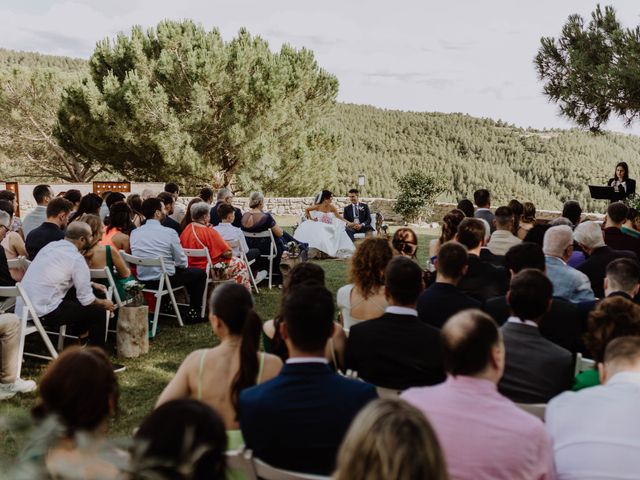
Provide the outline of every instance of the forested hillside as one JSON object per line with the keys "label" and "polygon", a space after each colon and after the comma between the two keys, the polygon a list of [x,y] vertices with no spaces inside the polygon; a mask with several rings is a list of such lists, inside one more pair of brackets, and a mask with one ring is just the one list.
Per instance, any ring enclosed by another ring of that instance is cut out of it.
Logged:
{"label": "forested hillside", "polygon": [[[343,193],[355,184],[358,173],[364,173],[367,178],[365,194],[369,196],[395,197],[395,177],[413,168],[423,169],[439,177],[447,189],[440,199],[452,201],[471,196],[475,189],[485,187],[494,192],[495,204],[514,198],[532,201],[540,208],[557,209],[565,199],[574,198],[584,203],[587,208],[601,209],[603,205],[590,202],[587,187],[589,183],[602,183],[613,174],[615,164],[619,161],[628,161],[633,177],[640,169],[640,137],[610,133],[596,135],[576,130],[535,131],[517,128],[500,121],[474,118],[463,114],[420,113],[385,110],[368,106],[338,104],[333,115],[326,119],[326,124],[342,139],[337,154],[337,170],[325,172],[326,185],[337,193]],[[67,78],[62,73],[83,74],[87,63],[83,60],[4,50],[0,49],[0,72],[14,69],[59,72],[56,78]],[[5,177],[20,174],[20,160],[16,158],[7,166],[6,154],[0,141],[0,155],[4,154],[6,159],[0,170]],[[7,128],[8,123],[0,119],[0,129]],[[269,193],[287,196],[287,190]],[[0,138],[8,132],[0,130]]]}

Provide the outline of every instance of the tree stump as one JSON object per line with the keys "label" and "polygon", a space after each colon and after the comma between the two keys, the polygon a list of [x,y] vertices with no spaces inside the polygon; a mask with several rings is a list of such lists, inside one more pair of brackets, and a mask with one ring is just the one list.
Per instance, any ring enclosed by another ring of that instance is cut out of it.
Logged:
{"label": "tree stump", "polygon": [[120,309],[117,325],[117,348],[118,356],[126,358],[134,358],[149,352],[149,337],[148,306],[144,305],[142,306],[125,306]]}

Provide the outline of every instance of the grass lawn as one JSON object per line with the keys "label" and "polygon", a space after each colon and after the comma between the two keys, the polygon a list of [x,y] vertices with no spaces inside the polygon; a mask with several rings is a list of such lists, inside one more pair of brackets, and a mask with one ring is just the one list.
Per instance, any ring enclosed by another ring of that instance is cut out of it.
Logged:
{"label": "grass lawn", "polygon": [[[187,354],[196,349],[215,346],[218,340],[213,334],[208,323],[179,328],[173,319],[162,318],[160,322],[157,337],[150,343],[150,353],[140,358],[121,361],[127,366],[126,371],[118,375],[120,390],[119,414],[111,422],[110,431],[113,436],[130,436],[133,430],[151,409],[162,390],[170,380]],[[27,418],[36,398],[35,394],[17,395],[11,399],[0,402],[0,427],[3,427],[2,418],[8,419]],[[325,269],[327,287],[335,294],[338,288],[346,284],[347,268],[348,262],[339,260],[322,260],[317,262]],[[255,296],[256,309],[263,320],[272,318],[277,310],[280,298],[280,289],[261,288],[260,294]],[[16,432],[0,431],[0,460],[14,457],[24,441],[24,437]],[[46,365],[42,362],[28,358],[23,367],[22,377],[38,380]],[[421,265],[425,265],[429,235],[420,234],[418,256]]]}

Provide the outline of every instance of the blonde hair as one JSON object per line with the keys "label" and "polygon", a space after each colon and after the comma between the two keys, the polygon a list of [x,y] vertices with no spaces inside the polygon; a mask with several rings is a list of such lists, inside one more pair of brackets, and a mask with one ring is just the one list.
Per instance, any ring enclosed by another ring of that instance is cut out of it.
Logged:
{"label": "blonde hair", "polygon": [[447,480],[448,476],[444,457],[435,433],[424,415],[417,409],[401,399],[389,398],[374,400],[358,414],[347,433],[338,454],[337,469],[333,476],[333,480],[412,480],[416,479],[435,480]]}

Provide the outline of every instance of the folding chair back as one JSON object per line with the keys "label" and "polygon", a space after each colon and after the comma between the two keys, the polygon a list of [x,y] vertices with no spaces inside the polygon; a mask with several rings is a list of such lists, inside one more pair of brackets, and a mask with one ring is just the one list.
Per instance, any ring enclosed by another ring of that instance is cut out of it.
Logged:
{"label": "folding chair back", "polygon": [[[18,354],[19,359],[17,376],[20,376],[23,357],[25,355],[47,360],[51,360],[57,358],[58,354],[47,334],[38,317],[30,300],[21,285],[18,283],[12,287],[0,287],[0,298],[6,299],[2,304],[1,313],[9,313],[3,308],[12,303],[11,309],[15,308],[18,298],[19,300],[19,315],[21,327],[21,333]],[[26,336],[36,332],[40,335],[49,353],[49,356],[24,352]]]}
{"label": "folding chair back", "polygon": [[[184,326],[178,306],[175,297],[174,292],[184,287],[181,286],[173,288],[162,257],[152,258],[142,258],[120,251],[120,255],[127,264],[131,265],[153,267],[157,267],[161,269],[161,274],[157,289],[148,288],[144,288],[143,292],[153,293],[156,298],[156,302],[152,324],[151,336],[155,337],[157,330],[157,323],[160,315],[169,316],[177,318],[180,327]],[[163,313],[160,311],[163,295],[169,295],[175,314]]]}
{"label": "folding chair back", "polygon": [[253,287],[258,294],[259,290],[255,278],[251,269],[251,265],[255,262],[255,258],[249,261],[242,247],[240,240],[230,240],[226,242],[233,250],[237,249],[240,253],[239,257],[244,263],[249,273],[250,277]]}
{"label": "folding chair back", "polygon": [[269,285],[269,289],[273,288],[272,287],[273,267],[273,262],[277,255],[277,250],[274,236],[270,228],[262,232],[249,232],[243,231],[244,236],[247,238],[270,238],[269,254],[262,254],[261,257],[269,259],[269,268],[268,273]]}
{"label": "folding chair back", "polygon": [[545,419],[546,403],[532,404],[516,403],[517,406],[523,410],[535,416],[544,422]]}
{"label": "folding chair back", "polygon": [[207,296],[209,284],[213,282],[212,278],[213,264],[210,255],[209,250],[205,248],[200,249],[183,249],[188,258],[206,258],[207,262],[205,269],[206,277],[206,281],[203,296],[201,313],[201,317],[204,317],[206,309],[207,301]]}
{"label": "folding chair back", "polygon": [[576,355],[575,370],[574,374],[577,375],[585,371],[595,369],[596,363],[593,359],[584,358],[581,353],[578,352]]}

